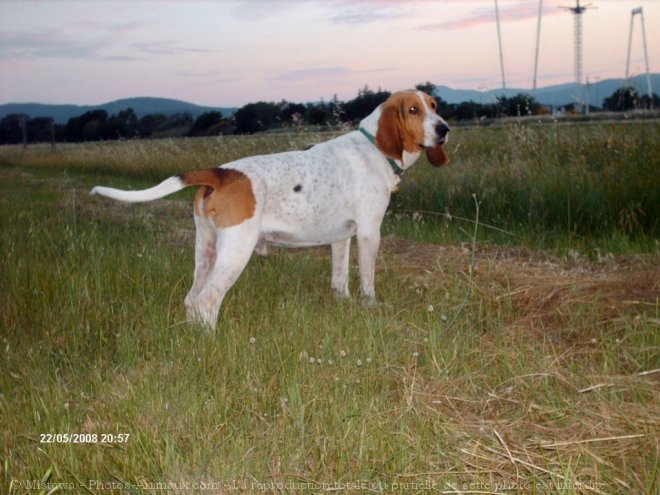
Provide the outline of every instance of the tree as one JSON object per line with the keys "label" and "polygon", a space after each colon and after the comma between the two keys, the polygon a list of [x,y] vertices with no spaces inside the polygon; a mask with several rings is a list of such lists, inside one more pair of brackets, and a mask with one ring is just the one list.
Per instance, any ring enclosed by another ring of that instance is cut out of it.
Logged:
{"label": "tree", "polygon": [[308,125],[316,126],[327,125],[332,119],[332,112],[328,105],[322,102],[317,104],[309,104],[306,108],[303,118],[304,122]]}
{"label": "tree", "polygon": [[273,102],[260,102],[248,104],[236,111],[234,115],[235,127],[236,133],[243,134],[250,134],[267,130],[276,122],[278,113],[278,106]]}
{"label": "tree", "polygon": [[459,104],[454,106],[451,116],[458,120],[471,120],[478,119],[483,116],[481,112],[482,112],[484,107],[480,104],[473,101],[469,101],[467,102],[463,102]]}
{"label": "tree", "polygon": [[651,99],[648,95],[640,96],[634,87],[625,86],[616,90],[611,96],[604,99],[603,102],[603,108],[612,111],[625,111],[643,108],[657,108],[659,103],[658,95],[653,94]]}
{"label": "tree", "polygon": [[28,115],[10,114],[0,120],[0,144],[16,144],[21,143],[23,139],[22,128],[22,123],[28,119]]}
{"label": "tree", "polygon": [[354,99],[344,103],[343,109],[347,122],[352,123],[357,123],[372,112],[377,106],[385,101],[392,94],[389,92],[380,90],[377,92],[372,91],[366,86],[358,92],[358,96]]}
{"label": "tree", "polygon": [[158,127],[158,137],[178,137],[187,135],[193,124],[193,119],[190,113],[184,112],[171,115],[167,119],[163,124]]}
{"label": "tree", "polygon": [[128,108],[112,116],[105,122],[99,125],[98,134],[98,139],[107,140],[111,140],[125,138],[132,138],[136,136],[138,132],[138,128],[139,120],[133,109]]}
{"label": "tree", "polygon": [[143,117],[139,120],[138,127],[138,132],[141,137],[150,137],[155,133],[168,121],[168,117],[163,114],[150,114]]}
{"label": "tree", "polygon": [[649,109],[658,108],[660,105],[660,99],[656,93],[652,93],[652,97],[649,97],[647,93],[640,98],[640,103],[642,108]]}
{"label": "tree", "polygon": [[436,85],[428,81],[424,82],[426,83],[420,83],[415,86],[415,89],[422,91],[432,96],[434,96],[435,91],[437,87]]}
{"label": "tree", "polygon": [[532,115],[537,114],[541,107],[539,103],[531,95],[520,93],[512,97],[501,96],[497,97],[498,103],[502,113],[507,116],[519,116]]}
{"label": "tree", "polygon": [[278,106],[278,110],[277,119],[281,124],[285,125],[289,125],[294,124],[294,119],[302,118],[305,112],[306,108],[304,104],[298,103],[294,103],[288,102],[283,100]]}
{"label": "tree", "polygon": [[37,142],[50,142],[52,137],[51,131],[55,131],[53,120],[49,117],[38,117],[27,120],[27,133],[28,141],[32,143]]}
{"label": "tree", "polygon": [[604,99],[603,102],[603,108],[612,111],[626,111],[635,108],[635,103],[638,97],[636,90],[632,87],[621,87],[614,92],[611,96]]}
{"label": "tree", "polygon": [[188,134],[190,136],[212,136],[219,135],[223,129],[229,126],[227,122],[219,111],[210,111],[202,114],[195,120]]}
{"label": "tree", "polygon": [[99,139],[98,132],[100,125],[106,122],[108,118],[108,113],[104,110],[92,110],[80,116],[69,119],[65,128],[65,139],[72,142],[89,141],[94,141]]}

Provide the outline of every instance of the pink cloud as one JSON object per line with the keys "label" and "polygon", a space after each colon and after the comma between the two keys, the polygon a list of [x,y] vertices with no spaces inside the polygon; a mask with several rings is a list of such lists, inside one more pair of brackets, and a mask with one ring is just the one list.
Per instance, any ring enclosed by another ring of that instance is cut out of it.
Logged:
{"label": "pink cloud", "polygon": [[[438,23],[422,25],[418,29],[427,30],[458,30],[474,28],[486,24],[491,24],[495,22],[495,11],[494,6],[492,3],[487,7],[480,7],[473,9],[472,13],[465,17]],[[510,22],[521,21],[532,19],[536,19],[538,15],[538,3],[529,1],[519,1],[514,4],[500,2],[499,9],[500,23]],[[543,16],[554,15],[564,12],[559,9],[555,9],[555,5],[549,5],[545,2],[543,8]]]}

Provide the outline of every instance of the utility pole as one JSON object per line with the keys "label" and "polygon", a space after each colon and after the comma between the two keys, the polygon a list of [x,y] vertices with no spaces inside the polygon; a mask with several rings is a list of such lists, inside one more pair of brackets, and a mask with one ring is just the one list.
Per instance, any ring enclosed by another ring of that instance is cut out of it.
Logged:
{"label": "utility pole", "polygon": [[506,89],[505,73],[502,43],[500,25],[499,9],[498,4],[498,0],[495,0],[495,10],[497,30],[499,50],[499,54],[501,71],[502,85],[502,89]]}
{"label": "utility pole", "polygon": [[537,87],[537,81],[538,61],[539,57],[540,37],[542,16],[543,4],[543,0],[539,0],[539,5],[537,25],[536,45],[535,54],[534,64],[533,83],[533,90],[535,91]]}

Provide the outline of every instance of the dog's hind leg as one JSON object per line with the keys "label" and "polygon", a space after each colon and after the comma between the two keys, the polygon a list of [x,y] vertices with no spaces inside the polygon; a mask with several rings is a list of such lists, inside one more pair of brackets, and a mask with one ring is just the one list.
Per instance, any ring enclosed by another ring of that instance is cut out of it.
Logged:
{"label": "dog's hind leg", "polygon": [[185,299],[186,312],[188,321],[195,321],[197,317],[196,310],[198,303],[198,298],[201,291],[206,284],[208,276],[216,262],[216,245],[217,239],[216,228],[211,220],[196,214],[194,218],[196,229],[195,252],[195,266],[193,282],[192,286]]}
{"label": "dog's hind leg", "polygon": [[200,291],[193,307],[193,312],[195,319],[210,329],[214,329],[222,302],[226,294],[236,281],[246,266],[257,243],[259,237],[258,222],[254,218],[235,226],[217,229],[217,236],[215,249],[216,255],[215,263],[212,269],[207,275],[205,284]]}

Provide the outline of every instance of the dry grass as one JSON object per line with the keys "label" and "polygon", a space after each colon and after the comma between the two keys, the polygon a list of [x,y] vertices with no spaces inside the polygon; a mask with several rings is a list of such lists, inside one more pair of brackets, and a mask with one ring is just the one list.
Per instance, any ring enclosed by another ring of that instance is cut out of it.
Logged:
{"label": "dry grass", "polygon": [[[441,246],[394,238],[386,240],[383,250],[393,263],[405,267],[418,294],[431,289],[441,279],[458,270],[468,279],[466,267],[474,260],[473,291],[479,295],[473,305],[490,305],[492,311],[504,315],[495,329],[486,322],[476,322],[475,330],[484,323],[487,329],[471,353],[483,357],[482,365],[461,376],[426,381],[408,369],[408,379],[414,381],[414,390],[409,391],[409,405],[423,415],[443,417],[445,432],[457,436],[457,453],[465,469],[492,474],[488,482],[463,485],[486,490],[473,492],[458,490],[454,493],[533,492],[535,485],[540,493],[631,493],[642,489],[651,474],[654,488],[657,476],[648,472],[649,466],[639,463],[636,453],[641,450],[657,453],[660,430],[660,367],[637,373],[639,362],[625,349],[635,326],[644,320],[656,333],[660,327],[657,313],[660,278],[657,255],[610,256],[594,263],[578,256],[564,261],[546,253],[496,247],[480,247],[473,257],[470,245]],[[491,374],[501,361],[526,362],[525,372],[516,373],[494,386]],[[618,372],[610,373],[604,350],[614,350]],[[542,357],[542,363],[529,363],[519,353]],[[602,477],[605,469],[615,471],[614,478]],[[658,348],[651,345],[645,351],[657,354]],[[439,372],[449,368],[451,363],[443,363]],[[644,396],[643,406],[635,401]]]}

